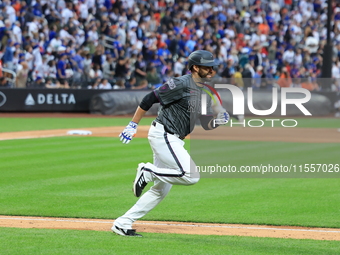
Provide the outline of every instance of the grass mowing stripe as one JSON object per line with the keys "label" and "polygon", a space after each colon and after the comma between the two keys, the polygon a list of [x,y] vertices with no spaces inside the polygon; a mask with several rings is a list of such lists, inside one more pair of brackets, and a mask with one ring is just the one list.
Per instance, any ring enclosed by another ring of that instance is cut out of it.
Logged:
{"label": "grass mowing stripe", "polygon": [[[297,124],[296,128],[336,128],[336,129],[340,127],[338,118],[326,118],[310,117],[306,117],[302,118],[300,117],[288,116],[284,118],[282,117],[272,117],[246,116],[245,119],[245,126],[248,127],[251,125],[259,125],[259,127],[262,123],[259,121],[261,120],[263,121],[263,127],[282,127],[282,121],[286,119],[291,119],[296,120]],[[243,125],[235,124],[238,123],[239,122],[234,119],[232,119],[226,127],[230,127],[232,121],[235,125],[232,126],[242,127]],[[294,121],[289,121],[286,123],[283,124],[285,125],[294,125]],[[253,119],[255,119],[258,121],[251,122],[249,126],[249,121]],[[272,123],[271,119],[275,119],[280,121],[274,121],[274,123]],[[268,120],[265,119],[270,119]]]}
{"label": "grass mowing stripe", "polygon": [[[12,163],[10,160],[11,158],[18,159],[18,156],[22,157],[36,155],[38,150],[39,156],[45,156],[48,154],[57,159],[57,157],[62,156],[66,158],[72,157],[76,157],[82,154],[78,153],[78,152],[87,151],[90,149],[97,152],[107,149],[111,150],[112,154],[119,157],[127,154],[124,150],[116,150],[120,145],[117,138],[99,138],[89,137],[86,139],[82,139],[82,137],[61,137],[54,140],[36,139],[30,141],[24,142],[18,140],[8,141],[3,141],[0,149],[1,157],[6,158],[7,163]],[[145,145],[145,141],[141,140],[139,137],[134,140],[135,145],[141,142]],[[97,140],[97,143],[92,143],[92,138]],[[98,157],[103,157],[100,153]],[[20,151],[18,150],[18,146],[20,146]],[[76,151],[77,153],[72,153]]]}
{"label": "grass mowing stripe", "polygon": [[[65,143],[65,139],[66,139],[68,144],[70,145],[77,144],[82,144],[86,145],[86,142],[89,146],[91,144],[91,140],[81,140],[77,139],[80,137],[72,136],[69,136],[65,137],[58,137],[58,139],[54,140],[45,140],[44,138],[28,139],[23,139],[29,142],[24,142],[21,140],[7,140],[1,141],[2,146],[1,146],[0,150],[5,153],[8,152],[13,151],[17,151],[19,145],[21,149],[31,149],[32,147],[36,147],[36,148],[49,146],[52,150],[55,146],[60,144],[61,142]],[[110,139],[112,138],[106,138],[106,140]],[[103,141],[105,141],[104,138]]]}
{"label": "grass mowing stripe", "polygon": [[230,236],[209,236],[193,235],[161,234],[143,233],[144,238],[128,238],[117,236],[110,232],[67,230],[35,229],[25,229],[1,228],[0,243],[3,243],[2,252],[13,255],[20,254],[68,254],[66,255],[107,254],[172,254],[238,254],[252,255],[263,254],[294,255],[307,254],[312,255],[329,254],[327,255],[338,254],[340,247],[340,242],[332,241],[301,240],[291,239],[262,238]]}
{"label": "grass mowing stripe", "polygon": [[[114,117],[110,118],[91,118],[91,114],[88,118],[0,118],[0,132],[5,132],[26,131],[37,130],[60,129],[67,129],[71,128],[73,129],[82,128],[99,127],[122,126],[126,126],[131,119],[131,117],[119,118]],[[298,120],[298,124],[297,128],[303,128],[307,127],[314,128],[340,128],[339,124],[339,120],[336,118],[315,118],[311,117],[301,118],[292,118]],[[154,118],[155,117],[146,117],[141,120],[140,125],[149,125]],[[272,122],[264,121],[265,125],[263,126],[270,126]],[[246,120],[255,119],[252,117],[246,117]],[[280,124],[275,123],[275,126]],[[263,120],[269,118],[262,118]]]}
{"label": "grass mowing stripe", "polygon": [[[126,126],[131,119],[131,117],[119,118],[114,117],[110,118],[107,117],[103,118],[92,118],[90,114],[88,118],[0,118],[0,132],[30,131],[35,130],[61,129],[73,129],[82,128],[99,127],[122,126]],[[141,120],[140,125],[149,125],[154,118],[155,117],[146,117]]]}
{"label": "grass mowing stripe", "polygon": [[230,165],[239,167],[243,165],[249,165],[247,166],[266,164],[278,165],[305,164],[320,164],[327,163],[340,164],[339,159],[337,155],[340,149],[340,145],[331,143],[296,143],[274,142],[257,142],[235,141],[213,141],[191,140],[190,145],[190,152],[197,166],[212,165]]}

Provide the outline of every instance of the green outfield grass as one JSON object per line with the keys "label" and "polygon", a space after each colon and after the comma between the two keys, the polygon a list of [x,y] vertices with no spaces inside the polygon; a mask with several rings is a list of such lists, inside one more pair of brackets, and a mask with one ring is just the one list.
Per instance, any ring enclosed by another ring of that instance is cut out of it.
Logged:
{"label": "green outfield grass", "polygon": [[[0,118],[0,132],[28,131],[35,130],[44,130],[53,129],[97,127],[120,126],[126,126],[131,119],[130,117],[120,118],[97,117],[95,118]],[[295,119],[298,123],[297,127],[324,128],[340,128],[339,119],[333,118],[307,118],[309,117],[301,118],[288,117],[285,119]],[[262,119],[264,122],[264,126],[270,127],[272,125],[270,121],[265,121],[265,119],[279,119],[268,117],[269,118],[246,117],[246,120],[253,119]],[[154,118],[155,117],[146,117],[141,120],[141,125],[149,125]],[[275,127],[282,126],[278,122],[274,121]],[[286,125],[292,125],[295,123],[287,122]],[[260,125],[260,123],[252,123],[252,125]],[[234,118],[232,122],[237,122]]]}
{"label": "green outfield grass", "polygon": [[[132,195],[131,186],[137,164],[144,161],[152,161],[151,150],[146,139],[137,138],[129,145],[121,144],[118,138],[92,137],[57,137],[53,138],[2,141],[0,149],[1,172],[0,187],[0,214],[72,217],[106,218],[113,219],[124,213],[137,199]],[[202,178],[198,184],[190,187],[175,186],[163,203],[143,219],[150,220],[164,220],[233,223],[310,226],[327,227],[340,227],[339,214],[340,195],[338,191],[340,179],[292,179],[241,178],[237,179],[225,178]],[[263,147],[263,142],[229,142],[235,147],[239,143],[244,155],[253,155],[247,162],[252,165],[252,160],[268,162],[269,158],[254,146]],[[270,143],[272,152],[276,150],[282,154],[282,146],[286,143]],[[239,157],[239,151],[230,149],[226,154],[231,159]],[[286,158],[282,157],[280,163],[287,164],[291,161],[291,157]],[[311,158],[303,158],[311,161],[316,155],[310,154]],[[298,149],[299,144],[294,144],[294,149]],[[305,144],[301,144],[299,148],[304,148]]]}
{"label": "green outfield grass", "polygon": [[[263,121],[263,127],[282,127],[284,125],[290,126],[294,126],[296,124],[292,121],[288,121],[290,119],[296,120],[297,124],[296,128],[297,127],[302,128],[340,128],[340,122],[338,118],[331,118],[303,117],[305,118],[291,116],[283,117],[273,117],[269,116],[267,117],[249,116],[245,116],[246,123],[246,127],[249,127],[251,125],[256,126],[260,126],[262,125],[260,121],[254,121],[249,123],[248,121],[254,119]],[[237,119],[232,118],[230,122],[225,126],[230,127],[232,122],[234,127],[239,127],[244,126],[236,123],[238,123]],[[280,123],[284,120],[288,122],[283,122],[283,125]]]}
{"label": "green outfield grass", "polygon": [[339,254],[340,246],[340,242],[332,241],[299,240],[289,239],[261,238],[226,236],[211,236],[144,233],[144,238],[128,238],[114,235],[113,233],[107,232],[67,230],[28,229],[0,228],[1,233],[0,237],[1,249],[2,254],[20,255],[25,254],[47,254],[51,255],[58,254],[77,255],[98,254],[102,255],[109,254],[148,254],[179,255],[188,254],[217,255],[221,254],[250,255],[270,254],[281,255],[299,255],[303,254],[314,255],[322,255],[320,254],[334,255]]}
{"label": "green outfield grass", "polygon": [[[105,117],[101,118],[99,117],[91,118],[91,114],[88,118],[0,118],[0,132],[30,131],[35,130],[63,129],[74,128],[83,128],[98,127],[121,126],[126,126],[131,119],[131,117],[127,118],[109,118]],[[146,117],[142,119],[140,125],[149,125],[154,118],[150,117]]]}
{"label": "green outfield grass", "polygon": [[[152,161],[152,153],[146,138],[136,138],[128,145],[121,144],[118,138],[96,137],[85,136],[77,137],[62,137],[0,141],[0,214],[8,215],[99,218],[113,219],[125,213],[137,200],[133,195],[131,190],[137,164],[141,162]],[[340,228],[340,192],[340,178],[202,178],[198,184],[189,187],[175,186],[161,204],[146,216],[142,220],[159,220],[228,223],[236,223],[325,227]],[[146,238],[123,238],[108,232],[0,228],[0,254],[146,254],[327,254],[339,254],[340,242],[263,238],[181,235],[163,234],[144,234]],[[334,163],[339,162],[340,145],[336,144],[224,141],[223,153],[219,155],[226,162],[237,166],[266,163],[287,165],[293,163]],[[31,130],[111,126],[125,126],[131,118],[0,118],[0,132]],[[315,119],[301,118],[299,126],[308,127],[339,128],[338,119]],[[186,141],[186,149],[191,149],[199,159],[204,159],[207,140],[201,145]],[[141,124],[148,125],[153,118],[145,118]],[[213,158],[207,157],[207,161],[215,162]]]}
{"label": "green outfield grass", "polygon": [[[249,172],[241,173],[223,172],[219,173],[215,172],[209,173],[205,172],[201,173],[203,177],[214,178],[249,178],[253,177],[264,178],[314,178],[318,177],[325,178],[340,178],[340,160],[339,158],[340,144],[334,143],[305,143],[283,142],[259,142],[237,141],[217,141],[197,140],[191,137],[190,144],[191,155],[197,166],[203,166],[203,170],[207,170],[207,166],[235,166],[235,170],[245,169],[245,167],[259,166],[271,167],[276,166],[282,168],[284,167],[287,172],[276,172],[272,173],[266,172],[253,173]],[[313,163],[314,169],[310,169]]]}

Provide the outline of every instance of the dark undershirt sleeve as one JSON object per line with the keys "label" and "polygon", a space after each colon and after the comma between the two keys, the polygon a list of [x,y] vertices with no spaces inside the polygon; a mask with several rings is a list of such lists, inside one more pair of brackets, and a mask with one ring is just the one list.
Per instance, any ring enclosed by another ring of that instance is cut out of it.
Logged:
{"label": "dark undershirt sleeve", "polygon": [[139,106],[145,111],[148,111],[154,103],[159,103],[159,101],[154,92],[152,91],[143,98]]}
{"label": "dark undershirt sleeve", "polygon": [[206,130],[211,130],[216,128],[220,125],[215,124],[214,127],[212,123],[211,123],[214,118],[214,116],[208,115],[201,115],[200,118],[201,126]]}

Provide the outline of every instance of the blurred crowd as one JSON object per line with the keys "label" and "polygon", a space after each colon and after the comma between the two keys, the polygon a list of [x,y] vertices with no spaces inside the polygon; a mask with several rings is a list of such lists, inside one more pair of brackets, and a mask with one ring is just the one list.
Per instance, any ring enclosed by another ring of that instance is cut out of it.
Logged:
{"label": "blurred crowd", "polygon": [[[22,88],[26,87],[110,89],[148,89],[157,87],[170,77],[179,76],[187,73],[186,64],[188,55],[194,50],[201,49],[212,51],[221,64],[215,70],[218,76],[229,79],[233,83],[241,88],[250,87],[261,89],[267,89],[273,86],[286,87],[304,87],[310,90],[322,90],[317,81],[321,74],[323,60],[323,50],[326,43],[327,0],[321,0],[158,0],[75,0],[71,1],[59,0],[2,0],[0,7],[0,55],[3,67],[14,72],[16,76],[14,87]],[[332,76],[333,80],[331,87],[332,91],[340,91],[340,5],[337,1],[333,1],[333,11],[331,36],[333,44]]]}

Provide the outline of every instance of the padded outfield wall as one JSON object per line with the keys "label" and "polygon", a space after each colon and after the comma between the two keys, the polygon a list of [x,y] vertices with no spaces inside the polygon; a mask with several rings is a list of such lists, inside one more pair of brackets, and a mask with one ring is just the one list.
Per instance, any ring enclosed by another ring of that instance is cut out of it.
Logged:
{"label": "padded outfield wall", "polygon": [[[120,115],[133,114],[136,108],[142,99],[151,90],[136,90],[132,91],[76,89],[5,89],[0,89],[0,112],[89,112],[94,114],[113,115]],[[334,112],[334,105],[340,98],[335,92],[319,92],[311,94],[311,99],[305,105],[307,109],[311,112],[313,116],[325,116]],[[258,90],[253,92],[253,105],[255,109],[262,110],[269,109],[272,105],[272,92]],[[219,90],[223,102],[223,106],[231,113],[233,109],[233,103],[232,94],[227,90]],[[301,111],[293,105],[287,105],[287,115],[292,115],[296,116],[303,115]],[[278,96],[278,102],[276,110],[272,115],[279,115],[281,108],[281,94],[279,91]],[[245,103],[245,115],[251,114],[248,107],[247,102],[248,95],[244,92]],[[157,114],[158,106],[154,105],[147,114],[153,115]],[[302,95],[291,93],[289,98],[298,98]]]}

